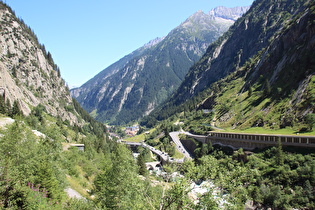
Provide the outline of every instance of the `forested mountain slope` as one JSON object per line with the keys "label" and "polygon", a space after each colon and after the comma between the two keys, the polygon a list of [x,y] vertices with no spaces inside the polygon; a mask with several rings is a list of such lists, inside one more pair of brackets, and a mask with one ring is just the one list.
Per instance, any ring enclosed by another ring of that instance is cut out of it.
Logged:
{"label": "forested mountain slope", "polygon": [[[190,66],[200,59],[209,45],[225,32],[234,21],[238,17],[248,9],[240,7],[231,9],[221,7],[213,10],[208,14],[199,11],[190,17],[178,27],[173,30],[163,39],[159,39],[144,48],[140,48],[134,55],[128,55],[127,63],[118,62],[122,67],[114,71],[106,69],[81,87],[73,90],[72,93],[84,108],[99,120],[105,122],[105,121],[116,124],[126,123],[139,118],[148,114],[158,105],[168,97],[180,84],[184,78]],[[103,76],[109,71],[112,72],[112,75]]]}
{"label": "forested mountain slope", "polygon": [[177,112],[198,107],[214,110],[221,125],[238,127],[263,126],[276,128],[289,126],[297,122],[301,122],[307,114],[314,112],[314,98],[312,93],[315,68],[314,51],[314,2],[305,0],[301,1],[289,1],[257,0],[253,4],[249,11],[241,18],[216,42],[209,47],[205,55],[190,70],[181,86],[165,106],[151,115],[146,121],[147,122],[153,119],[164,119]]}

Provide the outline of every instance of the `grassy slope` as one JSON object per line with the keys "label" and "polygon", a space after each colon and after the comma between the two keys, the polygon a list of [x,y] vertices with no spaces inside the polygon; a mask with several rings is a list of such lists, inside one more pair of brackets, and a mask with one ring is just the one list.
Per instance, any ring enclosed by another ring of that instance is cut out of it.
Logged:
{"label": "grassy slope", "polygon": [[266,134],[291,135],[298,135],[315,136],[315,132],[314,130],[311,132],[299,133],[295,130],[290,128],[278,129],[273,130],[261,128],[262,127],[251,127],[253,128],[243,129],[245,130],[233,129],[228,128],[221,130],[214,130],[217,132],[230,132],[241,133],[260,134]]}
{"label": "grassy slope", "polygon": [[[252,86],[252,93],[250,96],[248,91],[242,92],[244,81],[241,77],[230,82],[222,91],[220,95],[216,99],[215,111],[217,120],[215,124],[218,127],[223,128],[224,131],[235,132],[260,133],[273,134],[279,134],[292,135],[297,133],[301,128],[306,126],[303,122],[296,122],[293,127],[288,127],[280,129],[280,121],[290,107],[290,98],[285,98],[277,101],[273,100],[269,97],[262,97],[263,93],[262,86],[257,83]],[[315,89],[315,76],[313,76],[310,83],[306,89],[307,95],[315,95],[313,93]],[[306,99],[310,104],[313,100],[308,97],[300,102],[300,106],[302,106]],[[315,131],[303,133],[302,135],[315,135]],[[220,111],[226,108],[225,112]]]}

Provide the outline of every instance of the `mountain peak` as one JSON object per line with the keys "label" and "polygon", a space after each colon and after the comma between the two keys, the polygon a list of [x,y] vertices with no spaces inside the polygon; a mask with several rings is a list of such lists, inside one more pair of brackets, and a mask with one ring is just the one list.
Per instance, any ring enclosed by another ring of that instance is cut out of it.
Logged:
{"label": "mountain peak", "polygon": [[198,10],[197,12],[193,14],[193,16],[196,15],[204,15],[205,14],[203,10]]}
{"label": "mountain peak", "polygon": [[210,17],[209,15],[204,13],[202,10],[199,10],[196,12],[184,21],[181,25],[181,26],[186,27],[192,27],[194,25],[200,25],[209,24],[209,20],[213,20],[215,18]]}
{"label": "mountain peak", "polygon": [[183,24],[183,26],[185,26],[198,23],[206,23],[210,20],[223,21],[221,20],[226,21],[232,23],[231,21],[235,21],[245,13],[249,8],[249,6],[247,7],[240,7],[228,8],[223,6],[219,6],[211,10],[207,13],[205,13],[201,10],[199,10],[189,17]]}
{"label": "mountain peak", "polygon": [[250,8],[249,6],[241,7],[228,8],[223,6],[220,6],[215,8],[211,10],[210,10],[208,14],[211,16],[235,21],[240,17]]}
{"label": "mountain peak", "polygon": [[199,10],[196,12],[188,18],[187,19],[185,22],[188,22],[196,20],[202,19],[206,17],[207,17],[209,16],[202,11],[203,10]]}

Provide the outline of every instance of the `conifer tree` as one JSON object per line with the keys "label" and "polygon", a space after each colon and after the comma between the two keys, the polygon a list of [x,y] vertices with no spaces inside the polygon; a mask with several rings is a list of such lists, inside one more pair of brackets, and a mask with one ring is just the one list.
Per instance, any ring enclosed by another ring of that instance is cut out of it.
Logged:
{"label": "conifer tree", "polygon": [[57,74],[60,79],[61,75],[60,69],[61,68],[57,67]]}
{"label": "conifer tree", "polygon": [[264,86],[265,84],[263,95],[264,93],[264,97],[268,97],[271,93],[271,88],[270,83],[268,79],[266,79],[265,82]]}
{"label": "conifer tree", "polygon": [[15,100],[13,104],[11,115],[11,117],[17,116],[21,116],[22,114],[22,110],[21,112],[20,106],[17,100]]}
{"label": "conifer tree", "polygon": [[0,96],[0,114],[6,114],[6,109],[4,97],[1,95]]}
{"label": "conifer tree", "polygon": [[276,158],[276,163],[279,165],[283,165],[284,163],[284,155],[282,147],[282,145],[280,137],[278,137],[278,144]]}
{"label": "conifer tree", "polygon": [[139,167],[139,174],[145,176],[147,173],[145,162],[143,153],[140,153],[140,154],[137,159],[137,163]]}
{"label": "conifer tree", "polygon": [[11,104],[9,100],[6,100],[6,104],[5,102],[6,106],[5,104],[6,110],[6,114],[9,116],[11,116],[12,109]]}
{"label": "conifer tree", "polygon": [[253,87],[249,86],[248,91],[248,97],[251,97],[253,90],[252,92],[252,88]]}
{"label": "conifer tree", "polygon": [[311,132],[313,129],[313,127],[315,123],[315,114],[313,113],[309,114],[305,116],[305,121],[308,126],[308,128]]}

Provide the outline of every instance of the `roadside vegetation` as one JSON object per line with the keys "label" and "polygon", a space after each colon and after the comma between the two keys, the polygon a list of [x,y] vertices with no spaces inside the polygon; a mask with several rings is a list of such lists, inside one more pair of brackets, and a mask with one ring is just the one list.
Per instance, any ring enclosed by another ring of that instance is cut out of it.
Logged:
{"label": "roadside vegetation", "polygon": [[[31,115],[26,117],[19,114],[14,115],[15,122],[1,130],[0,145],[0,152],[3,157],[0,162],[1,169],[0,178],[0,204],[2,208],[43,209],[114,209],[206,209],[235,209],[244,208],[245,204],[262,208],[276,208],[280,209],[299,208],[315,208],[314,188],[315,184],[315,155],[307,151],[285,150],[280,146],[250,153],[240,150],[233,153],[225,153],[224,148],[215,148],[210,145],[197,145],[195,152],[196,159],[182,164],[171,164],[163,166],[168,175],[161,177],[149,173],[146,169],[144,163],[153,160],[148,150],[141,150],[137,160],[125,146],[108,139],[105,134],[100,139],[98,130],[90,126],[84,126],[89,132],[71,125],[66,121],[53,117],[45,112],[44,107],[35,107]],[[195,112],[185,112],[170,120],[161,122],[159,126],[145,135],[146,142],[164,151],[176,156],[175,148],[169,136],[170,132],[182,129],[199,130],[200,134],[215,129],[211,124],[214,117],[213,113],[200,110]],[[205,193],[194,198],[191,194],[194,189],[191,183],[201,183],[208,182],[213,183],[213,187],[208,187]],[[86,200],[70,199],[64,191],[68,187],[77,190]],[[64,151],[62,145],[72,143],[84,143],[85,151],[78,151],[75,147]],[[39,131],[46,136],[35,135],[33,130]],[[192,123],[199,123],[204,126],[193,126]],[[176,172],[180,172],[181,176],[172,176]]]}

